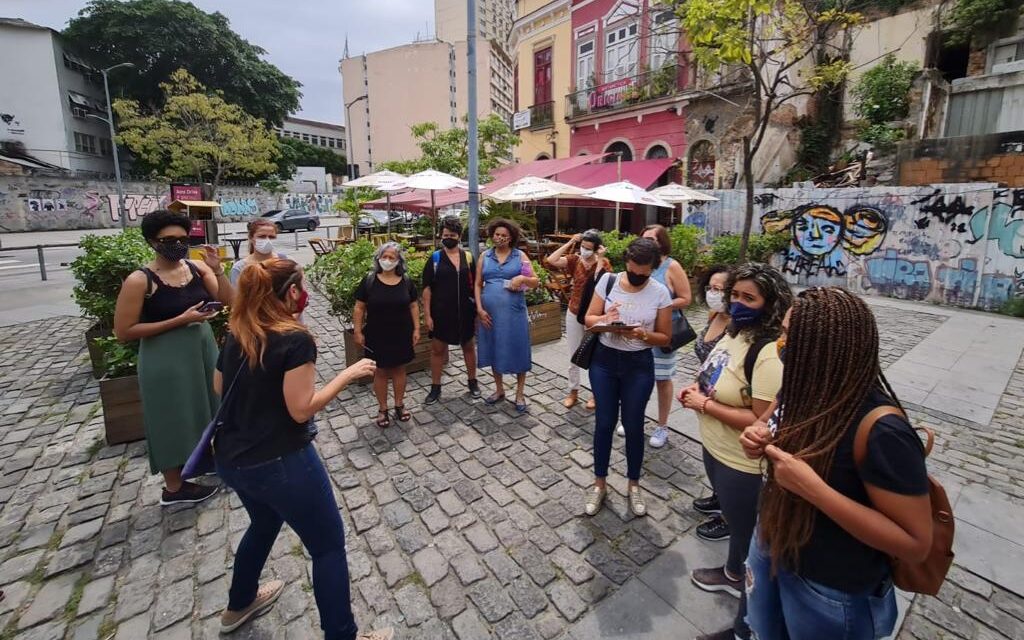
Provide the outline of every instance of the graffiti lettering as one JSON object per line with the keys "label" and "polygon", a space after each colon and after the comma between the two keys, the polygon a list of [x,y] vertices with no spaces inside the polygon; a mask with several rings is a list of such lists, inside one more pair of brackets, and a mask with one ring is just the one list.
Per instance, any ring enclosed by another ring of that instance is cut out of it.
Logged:
{"label": "graffiti lettering", "polygon": [[336,197],[332,194],[307,194],[289,193],[284,196],[284,203],[287,209],[303,209],[311,213],[325,213],[331,211],[336,201]]}
{"label": "graffiti lettering", "polygon": [[[967,306],[973,305],[975,290],[978,281],[977,260],[972,258],[964,258],[959,261],[959,267],[944,266],[937,267],[936,278],[944,300],[948,303]],[[1015,290],[1016,285],[1014,277],[998,273],[986,274],[981,277],[981,290],[978,300],[979,306],[989,309],[1001,306]]]}
{"label": "graffiti lettering", "polygon": [[[124,198],[124,204],[128,219],[134,221],[147,214],[161,207],[167,196],[126,194]],[[117,194],[109,194],[107,197],[111,219],[115,222],[119,222],[120,218]]]}
{"label": "graffiti lettering", "polygon": [[870,288],[883,295],[893,296],[906,299],[921,300],[925,299],[931,290],[931,280],[928,262],[911,260],[899,257],[897,250],[888,248],[882,257],[869,258],[866,262],[867,277]]}
{"label": "graffiti lettering", "polygon": [[775,194],[771,193],[761,193],[754,196],[754,203],[763,207],[771,207],[778,198]]}
{"label": "graffiti lettering", "polygon": [[220,214],[223,216],[253,216],[259,214],[259,204],[257,198],[219,198],[221,206]]}
{"label": "graffiti lettering", "polygon": [[783,267],[784,271],[795,274],[838,276],[845,275],[848,261],[847,253],[857,256],[869,255],[875,252],[882,243],[889,227],[888,217],[879,209],[872,206],[859,204],[851,206],[843,213],[829,205],[809,204],[785,211],[773,211],[765,214],[761,219],[763,230],[771,232],[791,231],[792,239]]}
{"label": "graffiti lettering", "polygon": [[[931,193],[910,203],[914,205],[920,205],[920,212],[925,215],[915,221],[919,229],[928,228],[930,220],[927,215],[939,220],[943,224],[951,224],[959,216],[971,216],[974,212],[974,206],[966,204],[964,197],[960,195],[955,196],[950,202],[946,203],[946,196],[942,194],[940,189],[936,189]],[[966,224],[962,225],[953,224],[952,230],[956,232],[966,232]]]}
{"label": "graffiti lettering", "polygon": [[996,242],[1000,251],[1005,255],[1016,258],[1024,258],[1024,206],[1016,209],[1013,204],[1016,200],[1016,193],[1012,202],[994,202],[991,208],[991,216],[988,207],[980,208],[970,219],[970,230],[973,237],[968,243],[975,244],[987,236],[988,240]]}

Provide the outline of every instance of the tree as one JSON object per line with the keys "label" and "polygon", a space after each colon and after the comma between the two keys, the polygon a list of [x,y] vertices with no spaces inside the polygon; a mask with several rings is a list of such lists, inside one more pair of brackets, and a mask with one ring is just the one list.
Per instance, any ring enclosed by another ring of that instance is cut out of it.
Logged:
{"label": "tree", "polygon": [[287,115],[299,108],[300,84],[263,59],[265,50],[248,42],[231,30],[228,19],[220,12],[206,13],[190,3],[177,0],[92,0],[69,24],[62,34],[67,44],[78,54],[100,68],[129,61],[137,67],[131,71],[122,71],[116,79],[123,97],[134,100],[151,110],[159,109],[163,97],[159,86],[178,68],[185,68],[204,85],[222,91],[227,102],[243,105],[247,112],[279,126]]}
{"label": "tree", "polygon": [[[445,130],[432,121],[413,125],[411,131],[423,156],[415,160],[381,162],[378,168],[409,174],[428,169],[433,169],[464,178],[468,177],[468,129],[464,127],[455,127]],[[508,123],[494,113],[478,123],[479,159],[479,177],[481,182],[489,180],[489,172],[509,161],[513,147],[517,142],[517,137],[511,130]]]}
{"label": "tree", "polygon": [[673,6],[699,65],[714,72],[724,65],[742,68],[752,81],[753,87],[745,109],[750,123],[743,136],[743,176],[747,194],[745,216],[739,258],[745,260],[750,236],[754,207],[753,161],[762,144],[773,117],[782,106],[802,96],[810,96],[822,87],[839,83],[848,75],[850,66],[847,60],[850,41],[849,28],[861,22],[861,14],[848,10],[850,0],[666,0]]}
{"label": "tree", "polygon": [[179,69],[172,74],[169,82],[160,84],[163,95],[163,108],[152,113],[144,113],[137,102],[132,100],[116,100],[113,106],[120,120],[118,140],[163,176],[172,179],[191,179],[212,183],[213,195],[224,178],[259,179],[276,170],[274,160],[279,154],[277,139],[263,121],[246,113],[239,106],[227,103],[220,94],[209,95],[201,84],[184,69]]}
{"label": "tree", "polygon": [[283,137],[279,139],[281,155],[277,161],[278,169],[278,174],[281,179],[288,180],[295,174],[296,166],[311,166],[324,167],[328,173],[339,175],[346,175],[346,157],[325,148],[316,146],[295,138]]}

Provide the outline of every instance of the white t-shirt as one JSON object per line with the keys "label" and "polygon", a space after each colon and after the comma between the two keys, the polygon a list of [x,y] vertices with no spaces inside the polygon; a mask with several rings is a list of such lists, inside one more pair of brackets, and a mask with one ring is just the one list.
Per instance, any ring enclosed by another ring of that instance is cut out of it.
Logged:
{"label": "white t-shirt", "polygon": [[[621,284],[622,274],[610,273],[604,275],[595,287],[595,294],[605,301],[605,313],[613,302],[619,304],[618,310],[621,322],[628,325],[638,325],[650,332],[654,331],[658,310],[671,306],[672,300],[667,287],[650,278],[644,288],[637,292],[628,292],[622,289]],[[650,345],[638,339],[613,333],[601,333],[599,339],[603,345],[623,351],[638,351],[650,348]],[[615,278],[615,283],[607,297],[608,278]]]}

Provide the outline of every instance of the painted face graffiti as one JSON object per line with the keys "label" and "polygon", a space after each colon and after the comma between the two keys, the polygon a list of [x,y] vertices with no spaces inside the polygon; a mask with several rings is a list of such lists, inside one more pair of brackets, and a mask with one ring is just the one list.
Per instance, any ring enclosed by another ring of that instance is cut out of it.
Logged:
{"label": "painted face graffiti", "polygon": [[791,232],[792,242],[787,254],[784,270],[790,273],[806,275],[824,274],[828,276],[847,275],[847,253],[859,256],[872,254],[882,245],[889,225],[887,216],[878,208],[860,204],[852,206],[842,213],[830,206],[817,204],[808,204],[789,210],[770,212],[761,217],[762,227],[766,232]]}
{"label": "painted face graffiti", "polygon": [[795,245],[807,255],[820,256],[830,253],[836,248],[842,236],[842,221],[840,213],[833,208],[821,206],[809,208],[805,210],[797,217],[793,226],[793,237]]}

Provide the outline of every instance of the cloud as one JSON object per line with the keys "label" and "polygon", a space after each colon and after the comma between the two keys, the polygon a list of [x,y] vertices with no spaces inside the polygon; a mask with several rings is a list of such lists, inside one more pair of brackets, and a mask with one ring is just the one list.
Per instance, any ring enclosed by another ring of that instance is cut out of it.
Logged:
{"label": "cloud", "polygon": [[[348,34],[350,55],[356,55],[411,42],[418,34],[421,38],[433,34],[433,3],[427,0],[251,0],[192,0],[195,5],[208,12],[218,11],[227,16],[233,29],[244,38],[266,50],[268,60],[303,84],[302,109],[298,115],[311,119],[339,123],[343,121],[341,78],[337,68]],[[86,0],[5,0],[0,7],[0,16],[20,18],[59,30],[86,5]]]}

